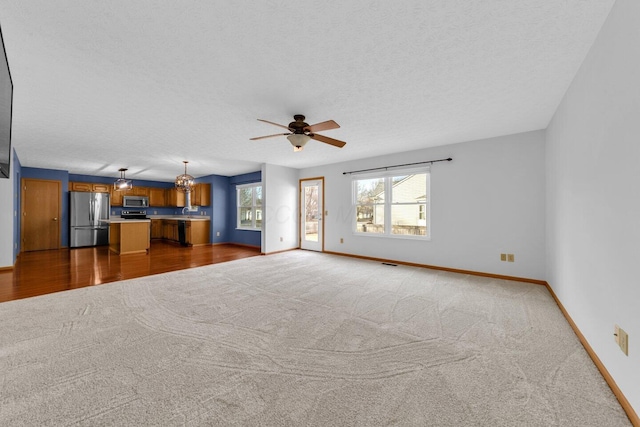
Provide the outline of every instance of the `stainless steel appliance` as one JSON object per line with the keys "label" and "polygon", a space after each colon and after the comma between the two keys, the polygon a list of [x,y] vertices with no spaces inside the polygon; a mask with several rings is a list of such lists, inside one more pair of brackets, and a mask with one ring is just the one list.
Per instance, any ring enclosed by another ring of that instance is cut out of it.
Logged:
{"label": "stainless steel appliance", "polygon": [[77,192],[70,192],[70,248],[88,246],[107,245],[109,242],[109,224],[101,221],[109,219],[110,199],[109,193]]}
{"label": "stainless steel appliance", "polygon": [[146,210],[122,210],[121,214],[121,218],[126,219],[147,219]]}
{"label": "stainless steel appliance", "polygon": [[146,196],[123,196],[123,207],[128,208],[144,208],[149,207],[149,198]]}

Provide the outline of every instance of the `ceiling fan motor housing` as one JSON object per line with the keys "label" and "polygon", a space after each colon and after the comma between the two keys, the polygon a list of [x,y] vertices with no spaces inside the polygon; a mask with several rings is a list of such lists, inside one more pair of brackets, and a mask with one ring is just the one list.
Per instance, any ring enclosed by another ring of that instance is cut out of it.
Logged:
{"label": "ceiling fan motor housing", "polygon": [[290,123],[288,127],[295,133],[297,134],[301,134],[305,133],[305,132],[304,128],[309,127],[309,124],[308,124],[304,121],[306,116],[297,114],[293,116],[295,121]]}

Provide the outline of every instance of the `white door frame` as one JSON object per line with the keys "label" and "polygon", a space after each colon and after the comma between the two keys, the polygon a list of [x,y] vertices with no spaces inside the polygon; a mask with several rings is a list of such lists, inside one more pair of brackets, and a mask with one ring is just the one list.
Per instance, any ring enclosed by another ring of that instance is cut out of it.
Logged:
{"label": "white door frame", "polygon": [[[312,178],[299,179],[299,232],[300,236],[299,245],[301,249],[313,250],[320,252],[324,252],[324,177],[316,177]],[[307,186],[312,186],[314,185],[318,185],[318,204],[317,227],[318,233],[317,241],[307,240],[306,238],[306,223],[305,218],[306,214],[305,209],[305,195],[304,188]]]}

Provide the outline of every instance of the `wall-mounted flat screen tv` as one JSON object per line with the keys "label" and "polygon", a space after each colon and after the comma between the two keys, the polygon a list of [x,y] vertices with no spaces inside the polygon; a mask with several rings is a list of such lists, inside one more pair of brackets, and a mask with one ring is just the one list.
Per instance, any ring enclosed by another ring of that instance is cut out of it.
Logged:
{"label": "wall-mounted flat screen tv", "polygon": [[0,46],[1,50],[0,55],[0,178],[9,178],[10,174],[10,161],[12,156],[11,149],[11,135],[12,113],[12,102],[13,86],[6,54],[4,42],[0,28]]}

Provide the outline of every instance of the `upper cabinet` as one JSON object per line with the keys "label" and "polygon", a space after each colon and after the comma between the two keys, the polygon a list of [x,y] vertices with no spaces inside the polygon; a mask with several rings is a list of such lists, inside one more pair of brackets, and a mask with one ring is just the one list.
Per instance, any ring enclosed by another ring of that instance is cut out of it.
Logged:
{"label": "upper cabinet", "polygon": [[[138,186],[134,186],[131,190],[123,191],[114,190],[112,186],[108,184],[89,183],[81,182],[69,182],[69,191],[96,192],[110,193],[111,206],[123,206],[123,195],[130,195],[145,196],[149,197],[149,207],[185,207],[185,194],[173,188],[142,187]],[[191,202],[192,206],[198,206],[202,207],[211,205],[211,183],[199,183],[194,185],[191,195]]]}
{"label": "upper cabinet", "polygon": [[205,183],[199,183],[195,185],[193,191],[191,195],[191,202],[193,206],[210,206],[211,202],[211,184]]}
{"label": "upper cabinet", "polygon": [[111,189],[110,195],[111,194],[110,200],[111,206],[122,206],[123,202],[123,195],[128,192]]}
{"label": "upper cabinet", "polygon": [[109,193],[111,186],[108,184],[95,183],[77,182],[69,182],[68,189],[69,187],[69,191],[84,192],[96,192]]}
{"label": "upper cabinet", "polygon": [[185,207],[185,195],[183,192],[179,191],[175,188],[171,188],[166,190],[166,202],[167,206],[176,207]]}
{"label": "upper cabinet", "polygon": [[134,186],[130,192],[129,193],[129,194],[137,196],[149,196],[149,188],[147,187],[140,187]]}
{"label": "upper cabinet", "polygon": [[153,207],[164,207],[167,205],[165,196],[166,190],[163,188],[148,188],[149,198],[149,205]]}

